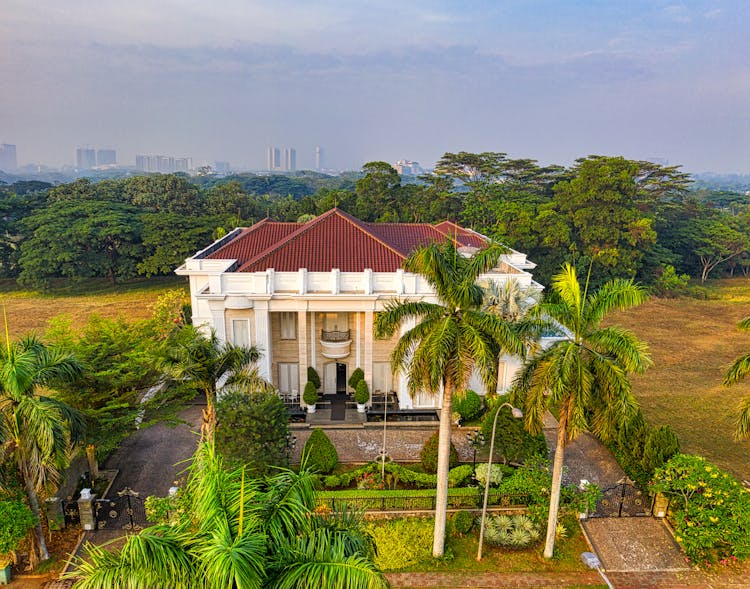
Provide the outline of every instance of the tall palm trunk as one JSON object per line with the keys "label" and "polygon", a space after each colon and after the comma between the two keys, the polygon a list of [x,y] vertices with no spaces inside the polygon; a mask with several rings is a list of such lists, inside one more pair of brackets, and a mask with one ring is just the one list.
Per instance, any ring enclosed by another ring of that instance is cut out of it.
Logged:
{"label": "tall palm trunk", "polygon": [[[44,561],[49,558],[49,554],[45,539],[41,521],[41,512],[39,502],[34,483],[27,468],[19,447],[17,453],[18,466],[25,488],[30,508],[37,522],[34,529],[39,550],[39,560]],[[30,564],[33,569],[36,565],[34,554],[34,547],[32,542],[30,553]]]}
{"label": "tall palm trunk", "polygon": [[556,449],[553,463],[552,482],[550,494],[550,504],[545,548],[543,554],[545,558],[551,558],[553,555],[557,524],[560,497],[562,473],[564,458],[564,451],[567,435],[568,402],[565,402],[561,407],[557,435]]}
{"label": "tall palm trunk", "polygon": [[452,400],[454,387],[452,382],[448,381],[444,383],[442,405],[440,413],[436,499],[436,505],[433,547],[433,557],[439,558],[444,555],[445,534],[447,514],[448,490],[448,477],[450,462],[450,451],[452,427]]}

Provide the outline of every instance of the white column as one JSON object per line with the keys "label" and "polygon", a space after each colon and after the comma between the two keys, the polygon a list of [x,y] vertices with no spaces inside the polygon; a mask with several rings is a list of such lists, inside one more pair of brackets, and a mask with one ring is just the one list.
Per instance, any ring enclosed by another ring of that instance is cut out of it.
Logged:
{"label": "white column", "polygon": [[300,310],[297,314],[298,334],[297,332],[298,346],[299,380],[301,389],[304,390],[304,385],[307,381],[308,354],[307,349],[307,310]]}
{"label": "white column", "polygon": [[340,270],[336,268],[331,270],[331,294],[335,295],[339,294],[340,286],[339,277],[340,279]]}
{"label": "white column", "polygon": [[310,311],[310,334],[311,356],[311,366],[317,370],[316,355],[316,344],[317,340],[316,331],[316,323],[315,318],[316,314],[314,311]]}
{"label": "white column", "polygon": [[211,328],[213,329],[220,341],[226,341],[227,337],[226,332],[224,299],[219,300],[209,300],[208,303],[211,315]]}
{"label": "white column", "polygon": [[362,338],[361,329],[359,325],[359,321],[361,318],[358,310],[354,315],[354,319],[357,327],[355,331],[357,335],[355,340],[356,344],[357,354],[354,358],[356,365],[354,368],[359,368],[362,364]]}
{"label": "white column", "polygon": [[373,371],[373,328],[374,314],[372,310],[365,311],[364,332],[364,365],[362,368],[364,372],[364,378],[371,390],[373,383],[372,379]]}
{"label": "white column", "polygon": [[256,301],[255,306],[255,341],[257,346],[261,348],[261,356],[258,365],[259,375],[273,383],[272,376],[272,354],[270,322],[269,314],[268,301]]}

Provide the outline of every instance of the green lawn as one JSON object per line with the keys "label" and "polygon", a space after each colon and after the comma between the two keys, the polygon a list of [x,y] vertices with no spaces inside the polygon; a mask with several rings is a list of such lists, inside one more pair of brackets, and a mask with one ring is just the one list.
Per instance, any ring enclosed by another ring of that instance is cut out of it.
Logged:
{"label": "green lawn", "polygon": [[187,284],[184,278],[173,276],[131,282],[113,286],[104,280],[91,280],[80,283],[67,283],[59,282],[53,290],[43,293],[21,289],[13,280],[0,280],[0,302],[4,307],[11,337],[16,337],[31,331],[42,332],[46,329],[49,319],[62,314],[69,317],[74,328],[82,328],[90,315],[95,314],[109,318],[121,316],[131,320],[145,318],[150,315],[150,307],[162,292],[171,289],[184,289],[187,294]]}
{"label": "green lawn", "polygon": [[668,424],[676,431],[684,452],[702,455],[742,479],[750,479],[750,441],[738,442],[733,439],[735,409],[740,397],[750,395],[750,380],[728,388],[722,386],[723,377],[732,360],[750,349],[750,333],[738,331],[735,326],[741,319],[750,315],[750,278],[737,278],[710,283],[708,287],[709,300],[687,299],[653,299],[641,306],[615,315],[614,322],[630,329],[649,344],[655,365],[643,375],[633,379],[635,392],[651,425]]}

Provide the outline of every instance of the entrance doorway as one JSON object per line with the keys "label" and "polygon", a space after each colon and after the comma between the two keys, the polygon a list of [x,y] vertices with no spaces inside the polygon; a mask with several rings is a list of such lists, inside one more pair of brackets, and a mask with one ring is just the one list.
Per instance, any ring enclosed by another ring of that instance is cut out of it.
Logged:
{"label": "entrance doorway", "polygon": [[347,391],[347,366],[345,363],[335,362],[330,362],[325,365],[325,380],[324,393],[328,395],[338,394],[345,395]]}
{"label": "entrance doorway", "polygon": [[347,368],[346,364],[336,362],[336,394],[345,395],[347,391],[346,389],[347,383]]}

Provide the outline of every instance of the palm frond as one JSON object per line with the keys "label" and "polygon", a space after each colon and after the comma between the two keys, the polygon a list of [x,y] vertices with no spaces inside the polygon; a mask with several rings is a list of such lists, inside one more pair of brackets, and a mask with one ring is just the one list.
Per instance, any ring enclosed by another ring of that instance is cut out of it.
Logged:
{"label": "palm frond", "polygon": [[725,376],[723,384],[728,386],[736,383],[750,375],[750,352],[748,354],[741,356],[734,361]]}
{"label": "palm frond", "polygon": [[750,438],[750,395],[747,395],[741,402],[738,408],[736,422],[735,437],[737,440],[741,440]]}

